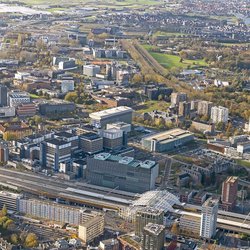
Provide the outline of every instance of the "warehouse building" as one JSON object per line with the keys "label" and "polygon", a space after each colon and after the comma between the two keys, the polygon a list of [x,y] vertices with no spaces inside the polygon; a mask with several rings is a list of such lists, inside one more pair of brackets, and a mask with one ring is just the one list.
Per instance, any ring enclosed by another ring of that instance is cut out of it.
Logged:
{"label": "warehouse building", "polygon": [[194,136],[191,132],[177,128],[173,129],[159,133],[147,136],[142,139],[142,146],[146,149],[152,152],[157,152],[170,151],[185,144],[194,140]]}

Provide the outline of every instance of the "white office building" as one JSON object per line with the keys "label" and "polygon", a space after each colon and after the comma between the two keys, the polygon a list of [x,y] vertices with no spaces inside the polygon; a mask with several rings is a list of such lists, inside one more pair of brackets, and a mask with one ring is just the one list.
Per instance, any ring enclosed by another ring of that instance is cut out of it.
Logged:
{"label": "white office building", "polygon": [[204,202],[202,206],[201,217],[200,236],[201,237],[206,239],[210,239],[211,238],[215,235],[216,231],[217,218],[218,210],[218,200],[214,200],[211,198],[210,198]]}
{"label": "white office building", "polygon": [[74,80],[62,80],[61,85],[61,91],[62,93],[66,93],[70,91],[74,91]]}
{"label": "white office building", "polygon": [[98,75],[100,72],[100,66],[96,65],[84,65],[83,68],[83,74],[90,77],[95,77],[97,73]]}
{"label": "white office building", "polygon": [[28,93],[24,92],[17,91],[13,91],[8,93],[8,103],[10,107],[15,107],[20,105],[21,104],[26,103],[30,103],[30,97]]}
{"label": "white office building", "polygon": [[211,119],[213,122],[214,123],[221,123],[219,122],[227,123],[228,121],[228,116],[229,112],[228,108],[227,108],[220,106],[216,107],[216,106],[211,108]]}

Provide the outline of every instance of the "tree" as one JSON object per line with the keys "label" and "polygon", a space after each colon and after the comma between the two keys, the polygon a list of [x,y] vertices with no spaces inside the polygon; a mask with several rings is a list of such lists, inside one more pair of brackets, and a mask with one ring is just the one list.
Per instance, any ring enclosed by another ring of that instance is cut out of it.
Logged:
{"label": "tree", "polygon": [[26,238],[25,241],[24,245],[27,247],[31,248],[36,247],[38,243],[37,236],[33,233],[29,233]]}
{"label": "tree", "polygon": [[3,217],[6,216],[8,211],[7,212],[7,208],[5,204],[4,205],[1,211],[1,214]]}
{"label": "tree", "polygon": [[3,228],[8,229],[10,225],[11,226],[13,224],[13,220],[9,219],[3,224]]}
{"label": "tree", "polygon": [[10,239],[11,243],[15,245],[19,244],[18,243],[18,238],[17,234],[11,234]]}
{"label": "tree", "polygon": [[178,229],[178,225],[177,222],[173,222],[175,223],[173,224],[171,229],[171,233],[177,235],[179,231]]}

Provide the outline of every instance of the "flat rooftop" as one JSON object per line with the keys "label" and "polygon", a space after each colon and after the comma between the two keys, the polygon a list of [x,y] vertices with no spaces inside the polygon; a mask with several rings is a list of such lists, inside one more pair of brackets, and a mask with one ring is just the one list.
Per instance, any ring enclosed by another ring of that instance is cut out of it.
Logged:
{"label": "flat rooftop", "polygon": [[156,165],[157,164],[155,161],[147,160],[143,161],[136,160],[132,157],[126,156],[113,155],[108,153],[101,153],[94,155],[94,159],[102,161],[110,161],[115,162],[126,165],[129,165],[136,168],[137,167],[148,169],[150,169]]}
{"label": "flat rooftop", "polygon": [[163,231],[165,230],[165,226],[157,224],[149,223],[144,227],[144,231],[145,229],[146,231],[154,234],[155,235],[159,235]]}
{"label": "flat rooftop", "polygon": [[117,107],[109,109],[108,109],[101,111],[96,112],[89,114],[89,117],[93,119],[100,119],[107,118],[111,116],[116,115],[133,112],[133,109],[129,107],[123,106],[119,106],[121,107]]}
{"label": "flat rooftop", "polygon": [[159,133],[154,134],[144,138],[143,140],[155,140],[161,142],[165,142],[174,140],[184,138],[184,137],[192,135],[193,134],[188,131],[177,128],[175,129],[173,129]]}

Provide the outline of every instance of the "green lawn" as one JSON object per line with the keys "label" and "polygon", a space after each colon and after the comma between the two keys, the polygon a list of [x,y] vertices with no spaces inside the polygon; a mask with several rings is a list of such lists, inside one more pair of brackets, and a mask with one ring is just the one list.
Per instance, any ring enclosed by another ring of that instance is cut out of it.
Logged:
{"label": "green lawn", "polygon": [[156,46],[144,45],[143,46],[150,54],[154,59],[164,67],[169,69],[170,68],[176,67],[179,68],[185,68],[190,67],[192,68],[197,67],[201,67],[208,66],[208,65],[203,59],[199,60],[183,60],[183,62],[180,62],[181,57],[177,55],[163,54],[165,53],[155,52],[151,51],[158,48]]}
{"label": "green lawn", "polygon": [[154,110],[162,111],[166,111],[167,109],[170,105],[170,104],[164,101],[146,101],[148,102],[144,102],[144,104],[140,106],[139,104],[139,109],[137,111],[140,113],[150,112]]}
{"label": "green lawn", "polygon": [[238,165],[239,164],[241,166],[245,167],[250,168],[250,161],[242,160],[238,160],[236,161]]}
{"label": "green lawn", "polygon": [[30,94],[30,97],[34,99],[38,99],[41,98],[41,97],[35,94]]}
{"label": "green lawn", "polygon": [[153,37],[162,36],[173,37],[171,36],[179,37],[187,35],[188,34],[176,32],[168,32],[158,31],[154,33],[153,36]]}

